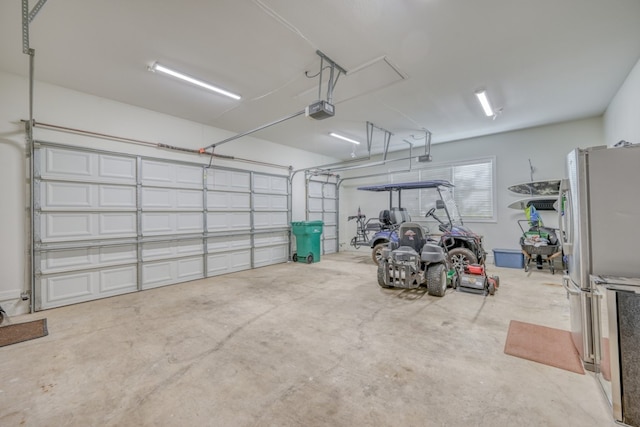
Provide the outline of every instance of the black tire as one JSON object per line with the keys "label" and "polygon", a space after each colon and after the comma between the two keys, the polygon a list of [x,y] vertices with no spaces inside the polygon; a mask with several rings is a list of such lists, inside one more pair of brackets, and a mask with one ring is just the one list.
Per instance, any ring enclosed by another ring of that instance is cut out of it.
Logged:
{"label": "black tire", "polygon": [[314,258],[313,255],[314,254],[310,254],[306,257],[306,261],[308,265],[309,264],[313,263]]}
{"label": "black tire", "polygon": [[373,261],[376,265],[380,265],[380,262],[382,258],[382,250],[383,250],[387,243],[388,242],[382,242],[384,243],[379,243],[374,246],[372,250],[372,259]]}
{"label": "black tire", "polygon": [[298,262],[298,257],[297,253],[294,253],[292,257],[292,261],[294,262]]}
{"label": "black tire", "polygon": [[385,270],[389,270],[388,269],[387,263],[383,261],[378,265],[377,272],[378,285],[383,288],[387,289],[393,287],[387,285],[385,274]]}
{"label": "black tire", "polygon": [[460,273],[464,273],[464,267],[470,264],[475,264],[479,261],[474,253],[470,250],[466,248],[462,247],[458,247],[452,249],[448,251],[448,255],[450,266],[455,269]]}
{"label": "black tire", "polygon": [[447,288],[447,271],[445,265],[441,263],[429,265],[427,269],[427,286],[428,294],[435,296],[440,297],[444,296]]}

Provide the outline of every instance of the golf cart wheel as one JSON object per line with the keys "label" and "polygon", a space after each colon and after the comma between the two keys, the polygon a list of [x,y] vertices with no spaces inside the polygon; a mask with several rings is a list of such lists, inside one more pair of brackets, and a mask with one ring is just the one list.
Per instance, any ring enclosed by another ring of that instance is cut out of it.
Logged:
{"label": "golf cart wheel", "polygon": [[381,265],[382,253],[383,249],[385,248],[386,242],[382,243],[380,243],[375,246],[372,251],[372,258],[373,262],[377,265]]}
{"label": "golf cart wheel", "polygon": [[388,271],[388,266],[386,262],[385,261],[381,261],[377,268],[377,275],[378,285],[383,288],[391,288],[392,286],[387,285],[386,276],[385,272]]}
{"label": "golf cart wheel", "polygon": [[298,257],[297,253],[294,253],[292,257],[292,261],[294,262],[298,262]]}
{"label": "golf cart wheel", "polygon": [[314,258],[313,255],[314,254],[310,254],[306,257],[306,261],[308,265],[309,264],[313,263]]}
{"label": "golf cart wheel", "polygon": [[458,247],[452,249],[448,251],[448,255],[449,261],[451,266],[456,269],[459,273],[463,273],[466,265],[473,264],[477,264],[478,260],[471,250],[463,247]]}
{"label": "golf cart wheel", "polygon": [[447,271],[444,264],[439,263],[430,265],[427,269],[427,290],[429,295],[441,297],[445,294],[447,287]]}

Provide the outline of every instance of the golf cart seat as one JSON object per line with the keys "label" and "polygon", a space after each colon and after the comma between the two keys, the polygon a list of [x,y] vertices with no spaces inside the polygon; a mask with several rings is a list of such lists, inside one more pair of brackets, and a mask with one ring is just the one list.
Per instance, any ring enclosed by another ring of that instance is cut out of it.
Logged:
{"label": "golf cart seat", "polygon": [[390,213],[390,217],[392,224],[396,225],[411,221],[410,215],[409,215],[408,211],[404,208],[392,208]]}
{"label": "golf cart seat", "polygon": [[418,223],[405,222],[400,225],[398,232],[398,247],[409,247],[419,254],[421,252],[426,241],[422,227]]}
{"label": "golf cart seat", "polygon": [[381,229],[390,229],[392,224],[391,222],[390,211],[388,210],[384,210],[380,211],[378,219],[381,227]]}

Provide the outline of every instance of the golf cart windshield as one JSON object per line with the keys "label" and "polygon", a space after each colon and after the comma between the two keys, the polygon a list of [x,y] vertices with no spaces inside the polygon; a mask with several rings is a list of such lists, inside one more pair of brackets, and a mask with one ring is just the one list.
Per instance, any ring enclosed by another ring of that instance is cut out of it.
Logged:
{"label": "golf cart windshield", "polygon": [[456,203],[453,196],[452,187],[441,187],[440,190],[440,194],[442,199],[446,206],[452,225],[457,226],[464,225]]}

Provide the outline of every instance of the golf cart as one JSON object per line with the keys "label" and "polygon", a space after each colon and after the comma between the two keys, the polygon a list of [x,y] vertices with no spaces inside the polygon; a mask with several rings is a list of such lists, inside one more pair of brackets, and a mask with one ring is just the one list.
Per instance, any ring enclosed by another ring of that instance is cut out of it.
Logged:
{"label": "golf cart", "polygon": [[[456,206],[451,189],[455,186],[446,180],[431,180],[416,182],[388,184],[360,187],[357,189],[368,191],[387,191],[390,195],[390,207],[392,203],[392,192],[398,192],[398,206],[401,206],[401,196],[402,190],[433,190],[433,195],[437,197],[435,206],[428,211],[425,216],[433,218],[439,223],[438,228],[442,233],[437,244],[446,250],[449,263],[459,272],[464,271],[464,267],[471,264],[483,264],[486,256],[482,243],[482,238],[463,225],[463,221]],[[411,221],[406,209],[399,208],[390,208],[391,228],[379,231],[370,240],[373,261],[379,265],[382,258],[382,251],[391,242],[398,242],[398,228],[404,222]],[[435,211],[444,211],[443,220]]]}

